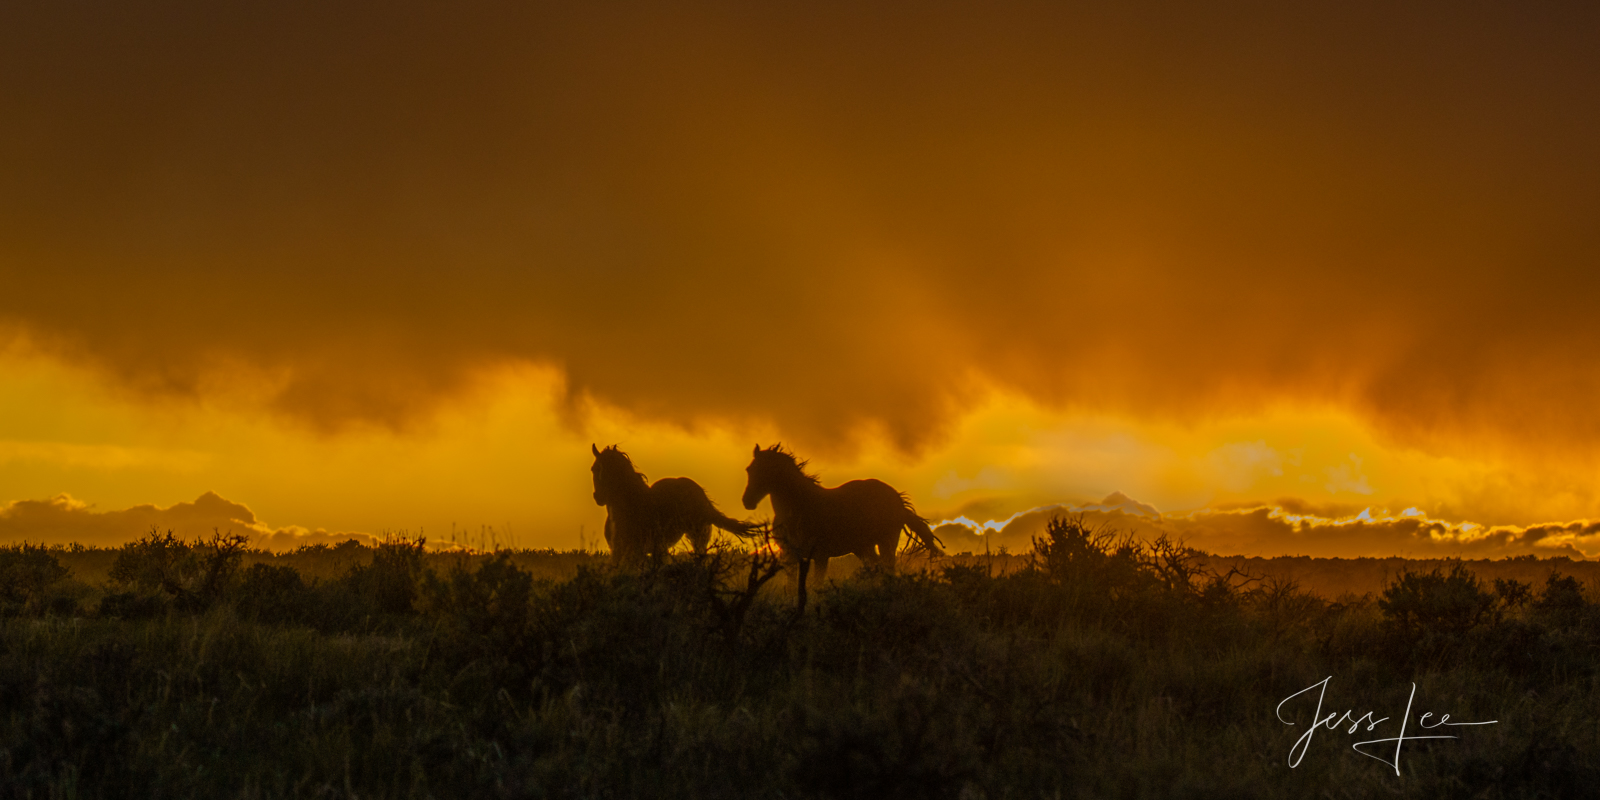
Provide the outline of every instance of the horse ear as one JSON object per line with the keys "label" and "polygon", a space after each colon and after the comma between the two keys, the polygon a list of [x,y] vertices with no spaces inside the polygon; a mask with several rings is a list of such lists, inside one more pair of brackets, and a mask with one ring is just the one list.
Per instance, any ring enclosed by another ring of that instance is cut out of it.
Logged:
{"label": "horse ear", "polygon": [[757,442],[754,447],[753,455],[760,455],[761,449]]}
{"label": "horse ear", "polygon": [[600,455],[600,452],[595,444],[591,443],[591,448],[593,455],[597,457]]}

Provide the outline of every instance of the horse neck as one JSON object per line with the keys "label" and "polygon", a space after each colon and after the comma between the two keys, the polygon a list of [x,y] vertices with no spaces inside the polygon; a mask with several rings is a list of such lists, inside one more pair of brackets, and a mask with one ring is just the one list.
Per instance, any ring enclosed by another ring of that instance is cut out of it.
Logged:
{"label": "horse neck", "polygon": [[803,475],[804,474],[787,475],[776,481],[770,494],[775,514],[782,516],[789,516],[802,513],[819,497],[822,489],[819,485]]}
{"label": "horse neck", "polygon": [[613,482],[613,506],[620,506],[625,509],[637,507],[648,499],[649,493],[649,486],[642,477],[635,474],[624,477]]}

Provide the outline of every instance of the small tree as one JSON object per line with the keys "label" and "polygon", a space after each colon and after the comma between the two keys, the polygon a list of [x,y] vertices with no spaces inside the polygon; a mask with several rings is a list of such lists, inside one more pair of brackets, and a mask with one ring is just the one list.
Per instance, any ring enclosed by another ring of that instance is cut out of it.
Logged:
{"label": "small tree", "polygon": [[1428,631],[1450,634],[1460,634],[1483,622],[1496,606],[1496,597],[1484,591],[1478,578],[1457,561],[1446,574],[1437,568],[1425,573],[1405,571],[1382,591],[1378,604],[1383,613],[1403,631],[1413,634]]}

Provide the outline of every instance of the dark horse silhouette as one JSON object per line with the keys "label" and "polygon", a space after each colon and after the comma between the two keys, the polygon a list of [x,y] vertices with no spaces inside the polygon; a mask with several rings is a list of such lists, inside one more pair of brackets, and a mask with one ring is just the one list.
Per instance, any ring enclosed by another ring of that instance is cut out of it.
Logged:
{"label": "dark horse silhouette", "polygon": [[830,558],[854,553],[865,564],[894,569],[901,530],[908,529],[917,546],[942,555],[939,542],[924,519],[917,514],[906,496],[887,484],[874,479],[851,481],[834,488],[824,488],[818,478],[805,472],[805,463],[777,444],[764,450],[757,444],[748,472],[748,483],[742,499],[746,509],[754,510],[763,498],[771,496],[774,512],[772,535],[790,565],[797,566],[809,558],[816,581],[824,579]]}
{"label": "dark horse silhouette", "polygon": [[604,531],[615,564],[643,562],[647,557],[660,558],[687,533],[696,553],[705,554],[713,525],[741,536],[753,526],[722,514],[697,483],[685,477],[665,478],[648,485],[645,475],[636,470],[628,456],[614,445],[603,450],[591,445],[595,460],[592,467],[595,503],[607,507],[608,515]]}

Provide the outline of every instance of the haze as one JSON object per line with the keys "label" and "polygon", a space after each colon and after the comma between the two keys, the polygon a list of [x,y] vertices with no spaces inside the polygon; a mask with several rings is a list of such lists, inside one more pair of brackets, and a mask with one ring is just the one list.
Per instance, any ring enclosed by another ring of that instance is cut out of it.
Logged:
{"label": "haze", "polygon": [[588,496],[589,443],[620,443],[652,478],[690,474],[734,513],[751,444],[785,441],[831,483],[874,474],[908,491],[926,517],[996,523],[1038,507],[1095,505],[1115,491],[1181,519],[1297,515],[1317,529],[1190,525],[1196,546],[1275,554],[1387,555],[1421,550],[1597,555],[1600,321],[1593,312],[1600,272],[1600,56],[1592,45],[1598,12],[1586,4],[1347,3],[1215,6],[1128,4],[699,4],[647,9],[620,4],[144,4],[140,7],[12,3],[0,16],[0,390],[0,537],[118,542],[153,524],[247,527],[280,546],[338,535],[496,526],[525,546],[573,547],[604,518]]}

